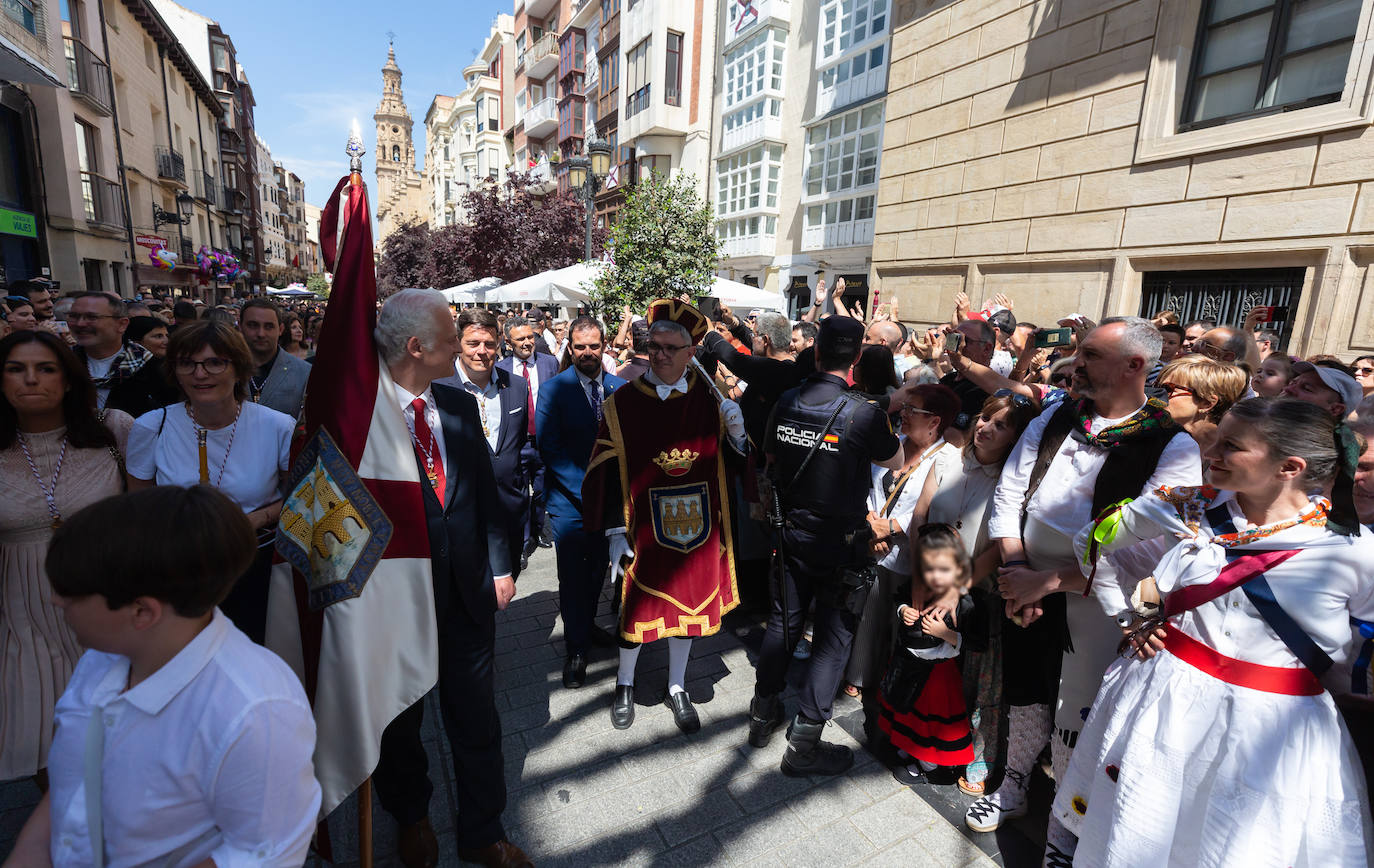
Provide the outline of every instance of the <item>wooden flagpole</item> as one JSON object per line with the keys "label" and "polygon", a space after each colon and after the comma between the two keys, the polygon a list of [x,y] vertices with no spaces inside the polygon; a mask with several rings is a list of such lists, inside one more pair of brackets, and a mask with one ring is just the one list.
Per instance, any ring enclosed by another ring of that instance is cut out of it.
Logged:
{"label": "wooden flagpole", "polygon": [[373,868],[373,842],[372,797],[371,780],[370,775],[361,785],[358,792],[358,832],[360,868]]}

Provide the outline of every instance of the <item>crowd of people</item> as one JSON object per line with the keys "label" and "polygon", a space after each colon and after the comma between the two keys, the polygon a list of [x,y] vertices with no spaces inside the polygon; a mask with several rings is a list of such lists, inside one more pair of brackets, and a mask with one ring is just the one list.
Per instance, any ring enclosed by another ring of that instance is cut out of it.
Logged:
{"label": "crowd of people", "polygon": [[[402,290],[380,305],[374,341],[396,393],[377,396],[405,420],[424,494],[438,624],[440,706],[454,764],[460,856],[489,865],[530,864],[500,823],[506,791],[494,683],[495,613],[509,605],[536,549],[555,548],[565,690],[584,689],[594,647],[614,647],[620,662],[607,706],[615,729],[634,726],[637,660],[644,643],[667,640],[667,706],[684,735],[702,726],[687,685],[693,638],[716,633],[733,610],[766,622],[744,743],[763,748],[785,726],[784,775],[837,776],[853,765],[851,750],[822,737],[842,695],[863,703],[871,745],[903,783],[954,787],[968,796],[966,826],[984,834],[1027,814],[1031,779],[1044,774],[1056,791],[1045,834],[1044,865],[1365,865],[1374,849],[1368,792],[1374,713],[1369,691],[1374,623],[1374,358],[1289,357],[1259,309],[1238,325],[1181,321],[1174,311],[1093,321],[1075,312],[1044,326],[1017,320],[1013,298],[955,299],[948,322],[914,329],[891,302],[864,316],[821,280],[800,319],[671,297],[622,312],[614,333],[591,315],[558,321],[544,310],[455,309],[435,290]],[[132,301],[27,282],[4,299],[0,415],[0,685],[0,780],[33,777],[45,794],[8,864],[302,864],[321,803],[311,769],[314,723],[299,681],[265,645],[271,559],[323,310],[317,303],[285,309],[262,297],[204,310],[185,300]],[[387,727],[373,778],[381,805],[397,819],[402,864],[434,866],[439,859],[418,701]],[[795,709],[783,705],[787,671],[809,658]],[[606,582],[615,584],[614,631],[596,624]]]}

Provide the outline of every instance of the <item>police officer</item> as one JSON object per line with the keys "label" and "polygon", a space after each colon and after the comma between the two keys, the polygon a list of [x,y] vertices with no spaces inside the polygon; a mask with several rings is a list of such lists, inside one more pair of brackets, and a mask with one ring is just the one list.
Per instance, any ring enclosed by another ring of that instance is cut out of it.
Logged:
{"label": "police officer", "polygon": [[751,704],[749,744],[762,748],[784,720],[779,696],[785,685],[785,673],[811,600],[816,599],[811,663],[780,767],[788,775],[836,775],[848,769],[854,761],[850,749],[819,740],[850,653],[857,617],[844,602],[843,570],[867,560],[867,540],[863,538],[871,462],[896,470],[902,464],[902,450],[883,409],[846,389],[845,375],[861,353],[865,326],[856,319],[834,315],[823,321],[815,344],[816,372],[780,397],[766,429],[764,447],[783,512],[784,587],[775,588],[771,614],[759,658],[755,696]]}

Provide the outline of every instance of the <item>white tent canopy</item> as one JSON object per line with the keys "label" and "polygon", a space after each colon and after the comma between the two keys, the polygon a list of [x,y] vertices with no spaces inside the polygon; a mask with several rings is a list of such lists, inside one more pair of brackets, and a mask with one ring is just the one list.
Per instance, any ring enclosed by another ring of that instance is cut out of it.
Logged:
{"label": "white tent canopy", "polygon": [[316,297],[315,293],[306,288],[303,284],[293,283],[284,288],[273,288],[269,286],[267,289],[267,293],[272,296],[283,297]]}
{"label": "white tent canopy", "polygon": [[[517,303],[578,305],[588,303],[590,287],[601,271],[602,263],[598,261],[580,263],[517,280],[487,291],[478,301],[507,304]],[[715,276],[709,293],[727,305],[738,310],[757,308],[786,311],[786,303],[780,294]]]}
{"label": "white tent canopy", "polygon": [[461,304],[482,303],[490,300],[488,296],[490,291],[501,285],[501,279],[494,277],[487,277],[478,280],[440,290],[451,304]]}

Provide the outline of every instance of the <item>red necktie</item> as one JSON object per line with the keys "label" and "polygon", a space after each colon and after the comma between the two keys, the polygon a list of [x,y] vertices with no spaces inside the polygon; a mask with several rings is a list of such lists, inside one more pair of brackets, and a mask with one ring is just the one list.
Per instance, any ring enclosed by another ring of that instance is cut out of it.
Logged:
{"label": "red necktie", "polygon": [[534,393],[534,386],[530,376],[530,367],[527,360],[522,360],[522,365],[523,375],[527,382],[527,404],[528,426],[528,433],[530,437],[535,437],[535,414],[536,416]]}
{"label": "red necktie", "polygon": [[426,418],[426,403],[423,397],[417,397],[411,404],[414,414],[413,434],[416,451],[424,466],[427,477],[435,492],[440,503],[444,503],[446,480],[443,457]]}

